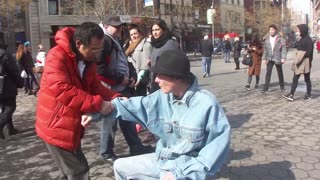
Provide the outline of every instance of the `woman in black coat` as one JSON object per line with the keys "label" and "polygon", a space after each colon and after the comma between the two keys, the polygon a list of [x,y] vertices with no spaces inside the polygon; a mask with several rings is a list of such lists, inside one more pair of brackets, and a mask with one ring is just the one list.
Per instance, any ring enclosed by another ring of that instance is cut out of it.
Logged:
{"label": "woman in black coat", "polygon": [[233,45],[234,49],[233,48],[234,57],[234,61],[236,65],[236,66],[235,70],[239,70],[240,68],[239,64],[239,60],[241,52],[241,46],[239,40],[238,36],[237,38],[236,36],[234,40],[235,40],[235,41]]}
{"label": "woman in black coat", "polygon": [[18,133],[18,130],[14,128],[12,118],[12,116],[16,108],[16,97],[18,93],[17,88],[22,88],[23,86],[23,80],[21,76],[20,75],[20,71],[18,67],[17,62],[13,57],[2,49],[0,49],[0,64],[1,70],[0,74],[3,79],[2,90],[1,88],[0,99],[0,105],[1,109],[0,118],[0,139],[4,139],[5,137],[3,133],[3,130],[4,126],[7,126],[9,135],[13,135]]}

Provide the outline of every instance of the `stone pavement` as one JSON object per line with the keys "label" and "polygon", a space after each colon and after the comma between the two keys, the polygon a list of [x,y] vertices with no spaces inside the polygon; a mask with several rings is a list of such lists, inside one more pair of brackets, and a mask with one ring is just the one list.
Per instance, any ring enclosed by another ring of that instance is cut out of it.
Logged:
{"label": "stone pavement", "polygon": [[[301,76],[294,102],[289,102],[281,98],[275,67],[272,77],[270,92],[265,95],[256,90],[247,91],[243,87],[246,83],[247,76],[245,68],[238,71],[233,70],[235,65],[233,63],[225,64],[222,59],[215,57],[212,64],[213,77],[202,78],[201,63],[198,58],[192,58],[192,70],[199,78],[200,85],[215,94],[224,108],[232,127],[231,147],[228,159],[215,179],[248,180],[289,180],[300,179],[307,180],[320,179],[320,121],[319,117],[320,101],[320,56],[315,52],[314,60],[311,78],[313,84],[312,99],[307,101],[302,100],[305,89],[303,78]],[[14,116],[14,121],[17,127],[23,132],[15,136],[9,137],[4,141],[0,141],[0,180],[4,179],[13,180],[19,179],[23,180],[36,179],[58,179],[58,170],[48,153],[43,143],[35,134],[33,129],[36,99],[31,96],[27,96],[21,93],[18,97],[18,107]],[[90,175],[93,180],[114,179],[113,175],[112,164],[103,162],[97,159],[99,143],[99,123],[90,126],[87,130],[82,146],[91,168]],[[293,74],[290,70],[293,56],[292,51],[288,55],[288,60],[284,67],[284,73],[286,84],[286,90],[290,89]],[[128,149],[122,135],[118,133],[116,141],[115,153],[124,156],[128,154]],[[261,75],[261,84],[264,84],[265,68],[263,67]],[[252,84],[256,81],[254,77]]]}

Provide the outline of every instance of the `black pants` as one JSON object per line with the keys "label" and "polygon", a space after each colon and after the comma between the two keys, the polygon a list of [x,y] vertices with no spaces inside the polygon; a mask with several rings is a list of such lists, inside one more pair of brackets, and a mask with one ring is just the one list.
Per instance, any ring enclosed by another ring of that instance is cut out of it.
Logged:
{"label": "black pants", "polygon": [[239,63],[239,58],[234,58],[234,61],[236,65],[236,69],[239,69],[240,68]]}
{"label": "black pants", "polygon": [[275,62],[273,61],[268,61],[267,67],[267,71],[266,73],[264,89],[262,90],[267,91],[269,88],[271,77],[273,66],[275,65],[277,70],[279,81],[280,89],[283,90],[284,90],[284,79],[282,67],[282,64],[275,64]]}
{"label": "black pants", "polygon": [[[247,84],[250,85],[252,80],[252,75],[249,75],[248,78]],[[259,75],[256,75],[256,86],[260,85],[259,84],[259,82],[260,78]]]}
{"label": "black pants", "polygon": [[[136,131],[136,124],[131,122],[122,120],[123,119],[118,119],[120,128],[127,143],[130,149],[130,151],[136,149],[134,148],[142,146],[142,144],[137,132]],[[103,156],[106,154],[110,154],[113,153],[114,143],[114,136],[111,135],[114,134],[117,129],[117,124],[116,122],[112,128],[114,132],[107,137],[104,136],[102,131],[101,134],[101,144],[106,142],[107,146],[103,145],[100,146],[100,155]],[[120,93],[126,97],[130,97],[134,94],[134,89],[128,88],[121,92]]]}
{"label": "black pants", "polygon": [[[306,73],[305,75],[304,73],[304,78],[306,85],[307,91],[307,95],[310,96],[311,96],[311,91],[312,87],[310,77],[310,73]],[[301,74],[297,75],[294,75],[293,78],[291,89],[290,94],[294,95],[296,89],[298,84],[298,80],[299,80]]]}
{"label": "black pants", "polygon": [[68,151],[59,147],[46,143],[45,143],[50,154],[53,160],[55,161],[59,168],[60,178],[58,179],[63,180],[89,180],[89,168],[88,163],[82,151],[80,146],[74,151]]}
{"label": "black pants", "polygon": [[8,129],[8,130],[12,130],[14,128],[13,124],[13,120],[12,118],[14,111],[15,113],[16,107],[16,96],[12,97],[6,98],[1,98],[0,101],[1,110],[0,119],[0,129],[3,129],[6,124]]}

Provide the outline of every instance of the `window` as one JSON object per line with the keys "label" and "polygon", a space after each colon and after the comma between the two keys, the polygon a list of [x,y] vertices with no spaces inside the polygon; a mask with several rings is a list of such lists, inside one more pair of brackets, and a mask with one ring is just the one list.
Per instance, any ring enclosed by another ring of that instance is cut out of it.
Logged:
{"label": "window", "polygon": [[73,13],[73,3],[72,1],[74,0],[60,0],[61,6],[60,4],[61,10],[61,14],[64,15],[72,15]]}
{"label": "window", "polygon": [[240,0],[237,0],[237,4],[240,5]]}
{"label": "window", "polygon": [[49,0],[48,3],[48,7],[49,15],[58,15],[58,0]]}

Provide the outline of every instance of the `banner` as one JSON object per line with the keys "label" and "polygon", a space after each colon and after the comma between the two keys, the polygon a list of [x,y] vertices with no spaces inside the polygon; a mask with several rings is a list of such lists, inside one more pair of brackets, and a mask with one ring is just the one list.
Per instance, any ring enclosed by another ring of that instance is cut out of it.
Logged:
{"label": "banner", "polygon": [[152,6],[154,5],[153,0],[144,0],[144,5],[145,7]]}

